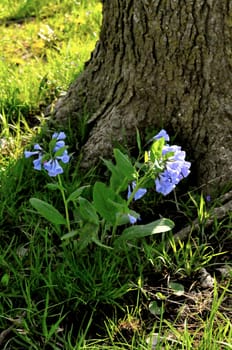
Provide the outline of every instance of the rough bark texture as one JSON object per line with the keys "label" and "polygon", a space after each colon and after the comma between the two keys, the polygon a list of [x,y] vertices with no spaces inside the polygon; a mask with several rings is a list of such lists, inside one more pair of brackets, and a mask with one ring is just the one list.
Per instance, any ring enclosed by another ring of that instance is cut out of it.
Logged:
{"label": "rough bark texture", "polygon": [[142,131],[147,127],[166,128],[170,133],[177,134],[184,148],[190,150],[197,165],[197,182],[200,184],[215,180],[215,184],[224,183],[231,179],[232,167],[232,2],[227,0],[103,0],[103,20],[100,38],[90,60],[86,65],[85,70],[72,85],[66,95],[57,102],[54,112],[54,119],[62,123],[69,117],[74,128],[77,123],[77,119],[82,117],[84,109],[90,113],[89,125],[91,129],[88,140],[83,149],[85,155],[83,166],[93,165],[100,155],[107,156],[111,153],[113,140],[130,144],[135,141],[135,127]]}

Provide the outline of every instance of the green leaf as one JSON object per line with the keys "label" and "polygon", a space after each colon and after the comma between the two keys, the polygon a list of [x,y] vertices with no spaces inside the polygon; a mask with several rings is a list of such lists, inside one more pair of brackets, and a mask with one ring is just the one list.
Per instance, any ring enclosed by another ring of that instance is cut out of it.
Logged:
{"label": "green leaf", "polygon": [[129,180],[133,180],[135,171],[133,166],[130,160],[127,155],[123,154],[119,149],[114,149],[114,154],[116,162],[117,167],[120,171],[123,176]]}
{"label": "green leaf", "polygon": [[136,138],[137,144],[139,151],[139,153],[143,153],[142,152],[141,140],[139,131],[136,127]]}
{"label": "green leaf", "polygon": [[78,234],[80,232],[78,230],[74,230],[72,231],[71,231],[61,237],[61,240],[69,239],[72,238]]}
{"label": "green leaf", "polygon": [[52,154],[54,149],[57,142],[57,139],[56,138],[52,138],[50,142],[49,143],[49,153]]}
{"label": "green leaf", "polygon": [[66,224],[66,220],[58,210],[48,203],[42,200],[35,198],[31,198],[30,200],[30,204],[36,209],[39,214],[50,222],[56,225]]}
{"label": "green leaf", "polygon": [[149,310],[153,315],[158,316],[162,315],[163,311],[163,307],[162,306],[160,307],[157,302],[158,301],[154,301],[150,303],[149,306]]}
{"label": "green leaf", "polygon": [[61,186],[57,183],[47,183],[45,187],[51,190],[60,190],[61,188]]}
{"label": "green leaf", "polygon": [[76,202],[76,201],[80,196],[84,190],[85,189],[91,186],[87,185],[85,186],[83,186],[78,188],[73,192],[70,194],[67,200],[67,202],[73,201],[71,202]]}
{"label": "green leaf", "polygon": [[161,218],[163,219],[160,219],[145,225],[135,225],[125,229],[122,233],[122,234],[119,238],[115,240],[115,244],[117,244],[121,242],[122,241],[136,239],[141,238],[155,234],[166,232],[171,230],[174,226],[174,222],[169,219]]}
{"label": "green leaf", "polygon": [[54,158],[55,156],[55,158],[58,157],[62,156],[64,152],[67,148],[67,146],[65,146],[60,148],[55,152]]}
{"label": "green leaf", "polygon": [[95,208],[92,203],[91,203],[87,200],[85,198],[79,197],[78,201],[80,205],[79,209],[79,213],[81,218],[84,222],[88,222],[94,224],[98,226],[99,222],[99,219]]}
{"label": "green leaf", "polygon": [[175,295],[180,296],[184,294],[185,292],[184,286],[182,284],[173,282],[170,282],[168,285],[169,288],[173,290]]}
{"label": "green leaf", "polygon": [[1,283],[4,287],[8,286],[10,279],[10,275],[8,273],[4,273],[2,277],[1,278]]}
{"label": "green leaf", "polygon": [[111,172],[110,183],[111,188],[115,191],[116,191],[119,189],[121,189],[121,191],[126,190],[127,186],[127,182],[126,181],[124,186],[123,183],[122,185],[123,179],[122,175],[120,171],[111,161],[105,160],[103,158],[104,163]]}
{"label": "green leaf", "polygon": [[94,237],[93,238],[92,240],[93,242],[94,243],[102,248],[108,249],[112,250],[113,248],[109,246],[103,244],[98,238]]}
{"label": "green leaf", "polygon": [[119,191],[123,191],[127,189],[128,183],[135,179],[135,170],[130,160],[127,155],[124,155],[120,150],[116,149],[114,149],[114,153],[115,159],[116,164],[114,165],[111,161],[103,160],[108,169],[111,171],[110,185],[112,189],[116,192]]}
{"label": "green leaf", "polygon": [[86,223],[86,224],[77,231],[79,231],[79,235],[78,248],[81,250],[85,249],[88,245],[96,240],[98,240],[98,234],[99,226],[95,225],[91,223]]}
{"label": "green leaf", "polygon": [[104,183],[100,182],[96,182],[93,189],[93,202],[94,206],[99,214],[108,222],[111,224],[114,224],[116,220],[116,216],[119,210],[115,207],[117,206],[112,206],[112,201],[118,203],[122,202],[122,201],[121,197],[114,192],[111,188],[107,187]]}

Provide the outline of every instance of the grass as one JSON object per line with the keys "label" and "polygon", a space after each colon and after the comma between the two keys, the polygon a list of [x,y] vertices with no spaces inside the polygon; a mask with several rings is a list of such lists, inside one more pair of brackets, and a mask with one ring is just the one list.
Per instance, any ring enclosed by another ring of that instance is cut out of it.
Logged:
{"label": "grass", "polygon": [[[175,242],[174,231],[136,241],[117,250],[91,245],[81,252],[77,240],[61,241],[61,235],[67,233],[49,223],[36,213],[28,201],[32,196],[53,204],[63,213],[62,199],[58,192],[49,190],[45,185],[52,180],[43,173],[34,170],[30,161],[21,155],[25,147],[31,149],[30,144],[38,141],[45,144],[52,131],[47,129],[44,108],[63,92],[82,70],[98,37],[101,20],[101,4],[97,1],[46,0],[42,1],[32,0],[23,1],[2,0],[0,7],[0,22],[3,40],[0,51],[0,148],[0,188],[1,192],[0,213],[0,348],[6,350],[12,349],[53,350],[142,349],[146,350],[181,349],[219,350],[232,348],[231,301],[232,296],[231,283],[232,273],[231,267],[232,217],[230,213],[220,221],[216,219],[210,227],[206,227],[206,220],[213,207],[220,204],[218,198],[208,203],[197,190],[177,196],[180,211],[176,210],[173,196],[169,196],[169,200],[157,198],[158,206],[154,207],[154,194],[142,202],[141,212],[147,221],[150,216],[157,217],[157,213],[175,220],[177,231],[198,217],[199,227],[197,231],[192,230],[188,240]],[[78,188],[94,183],[103,172],[93,168],[85,176],[71,165],[66,168],[63,179],[68,195]],[[214,281],[213,287],[203,288],[201,280],[202,269],[206,269]],[[67,144],[74,144],[72,131],[67,129]],[[75,206],[71,211],[75,221]],[[91,196],[87,187],[86,196]]]}

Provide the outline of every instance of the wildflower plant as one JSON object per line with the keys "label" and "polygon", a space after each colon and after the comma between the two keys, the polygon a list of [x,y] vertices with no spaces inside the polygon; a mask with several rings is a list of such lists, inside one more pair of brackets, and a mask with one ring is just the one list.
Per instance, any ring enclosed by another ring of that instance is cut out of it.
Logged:
{"label": "wildflower plant", "polygon": [[24,154],[26,158],[37,156],[37,158],[33,160],[34,169],[40,171],[45,170],[50,177],[58,177],[58,184],[48,184],[48,187],[55,189],[59,189],[61,192],[64,204],[66,216],[65,220],[60,213],[53,207],[47,203],[33,197],[30,201],[32,205],[36,208],[39,213],[50,221],[55,224],[66,224],[70,231],[70,226],[69,213],[67,203],[65,196],[65,192],[62,183],[60,175],[64,172],[62,165],[67,163],[70,161],[70,157],[68,154],[67,147],[64,140],[65,140],[66,136],[64,132],[56,133],[52,134],[52,139],[49,144],[49,149],[47,152],[38,144],[34,144],[34,151],[25,151]]}
{"label": "wildflower plant", "polygon": [[[41,146],[36,144],[32,152],[25,151],[25,158],[33,156],[37,157],[33,162],[35,170],[45,170],[50,177],[58,177],[58,183],[48,186],[61,191],[65,209],[66,218],[55,208],[50,204],[35,198],[31,198],[30,203],[40,214],[56,226],[66,225],[67,232],[60,239],[66,240],[77,236],[79,249],[85,249],[89,243],[94,243],[112,249],[112,247],[119,247],[123,241],[133,240],[154,234],[165,232],[171,230],[175,224],[170,220],[163,218],[143,225],[141,214],[131,209],[131,203],[144,197],[150,188],[155,186],[157,192],[166,196],[175,188],[178,183],[190,173],[190,163],[185,160],[185,153],[180,146],[169,145],[170,138],[165,130],[161,130],[158,134],[153,137],[151,147],[144,155],[144,161],[137,161],[133,164],[127,155],[123,154],[119,149],[114,149],[114,162],[107,160],[102,160],[111,173],[108,184],[97,180],[92,189],[92,200],[87,199],[83,194],[86,186],[79,187],[66,198],[66,190],[62,182],[61,176],[64,170],[62,166],[70,161],[65,140],[66,135],[62,132],[53,134],[52,139],[49,144],[49,151],[45,152]],[[70,203],[74,206],[76,220],[70,221],[69,217]]]}

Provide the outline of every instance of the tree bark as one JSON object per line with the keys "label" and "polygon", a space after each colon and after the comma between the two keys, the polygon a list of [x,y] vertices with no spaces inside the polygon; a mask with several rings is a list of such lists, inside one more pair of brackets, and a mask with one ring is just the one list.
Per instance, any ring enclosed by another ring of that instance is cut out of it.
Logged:
{"label": "tree bark", "polygon": [[71,86],[66,95],[57,101],[54,109],[53,120],[63,123],[69,118],[74,129],[86,110],[90,116],[88,123],[90,131],[88,139],[83,148],[83,166],[88,167],[94,164],[100,156],[106,157],[111,154],[114,140],[131,146],[135,142],[136,128],[142,133],[147,129],[164,128],[172,135],[178,135],[178,141],[191,156],[196,170],[196,184],[205,184],[213,181],[215,185],[224,184],[231,180],[232,166],[232,2],[227,0],[103,0],[103,21],[99,40],[90,60],[86,64],[85,70]]}

